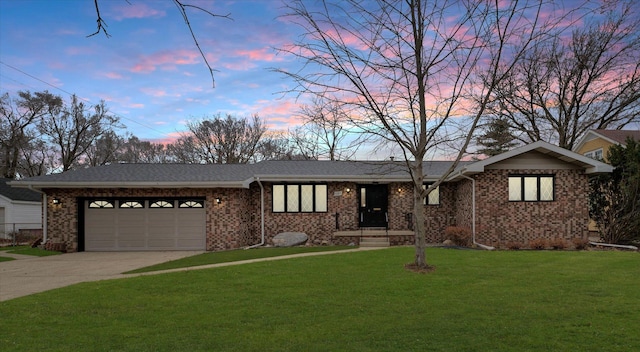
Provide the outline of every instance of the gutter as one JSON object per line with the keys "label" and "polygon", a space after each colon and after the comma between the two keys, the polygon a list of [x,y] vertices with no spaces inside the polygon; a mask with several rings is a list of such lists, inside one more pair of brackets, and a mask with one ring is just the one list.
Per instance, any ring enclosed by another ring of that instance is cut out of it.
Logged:
{"label": "gutter", "polygon": [[472,184],[472,243],[478,247],[482,249],[489,250],[494,250],[495,248],[491,246],[484,245],[476,242],[476,197],[475,190],[476,188],[475,179],[462,174],[463,169],[458,172],[458,176],[462,177],[466,179],[471,180]]}
{"label": "gutter", "polygon": [[264,188],[259,177],[254,178],[257,182],[260,188],[261,192],[261,242],[257,244],[246,247],[245,250],[254,248],[259,247],[265,244],[265,216],[264,195]]}
{"label": "gutter", "polygon": [[36,189],[31,186],[33,185],[29,185],[28,188],[29,189],[36,192],[41,193],[43,196],[42,207],[42,222],[43,238],[42,243],[43,247],[46,243],[48,238],[47,237],[47,222],[48,224],[47,218],[48,220],[47,213],[48,215],[47,206],[47,195],[41,190]]}

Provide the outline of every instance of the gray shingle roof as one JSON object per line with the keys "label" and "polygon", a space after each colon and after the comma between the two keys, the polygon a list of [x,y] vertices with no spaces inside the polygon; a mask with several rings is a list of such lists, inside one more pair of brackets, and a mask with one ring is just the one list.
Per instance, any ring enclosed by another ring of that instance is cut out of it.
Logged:
{"label": "gray shingle roof", "polygon": [[38,192],[29,189],[13,187],[7,184],[8,182],[13,181],[10,179],[0,178],[0,195],[14,201],[21,201],[42,202],[42,194]]}
{"label": "gray shingle roof", "polygon": [[[176,186],[197,187],[248,187],[255,177],[268,181],[292,181],[296,180],[319,181],[382,181],[409,180],[409,175],[403,162],[381,161],[377,162],[353,161],[322,161],[292,160],[290,161],[265,161],[253,164],[115,164],[81,169],[43,176],[33,177],[14,183],[19,186],[32,185],[39,188],[56,187],[166,187]],[[433,177],[440,176],[451,165],[451,161],[433,161],[424,163],[425,175]]]}

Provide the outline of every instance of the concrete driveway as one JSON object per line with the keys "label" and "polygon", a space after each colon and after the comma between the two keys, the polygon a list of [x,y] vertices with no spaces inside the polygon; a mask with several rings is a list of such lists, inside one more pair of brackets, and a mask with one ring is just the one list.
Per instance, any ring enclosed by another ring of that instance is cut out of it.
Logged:
{"label": "concrete driveway", "polygon": [[95,281],[125,277],[122,273],[131,270],[202,253],[202,251],[163,251],[159,252],[87,252],[73,253],[44,257],[29,257],[0,263],[0,301],[7,300],[74,284],[82,282]]}

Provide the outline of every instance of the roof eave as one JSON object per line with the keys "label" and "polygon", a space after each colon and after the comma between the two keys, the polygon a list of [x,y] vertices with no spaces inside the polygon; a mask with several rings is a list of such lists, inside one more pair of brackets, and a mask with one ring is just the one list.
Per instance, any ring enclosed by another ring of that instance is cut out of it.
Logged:
{"label": "roof eave", "polygon": [[66,189],[89,188],[178,188],[248,188],[252,180],[245,180],[243,181],[202,182],[34,182],[14,181],[11,185],[15,187],[35,189],[57,188]]}

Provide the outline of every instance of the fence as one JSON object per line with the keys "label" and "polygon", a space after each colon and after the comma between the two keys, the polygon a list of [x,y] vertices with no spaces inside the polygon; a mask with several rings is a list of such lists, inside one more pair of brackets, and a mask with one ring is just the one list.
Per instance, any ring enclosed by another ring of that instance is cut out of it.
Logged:
{"label": "fence", "polygon": [[42,236],[43,232],[41,223],[0,223],[0,242],[8,243],[10,242],[13,246],[19,243],[28,242]]}

